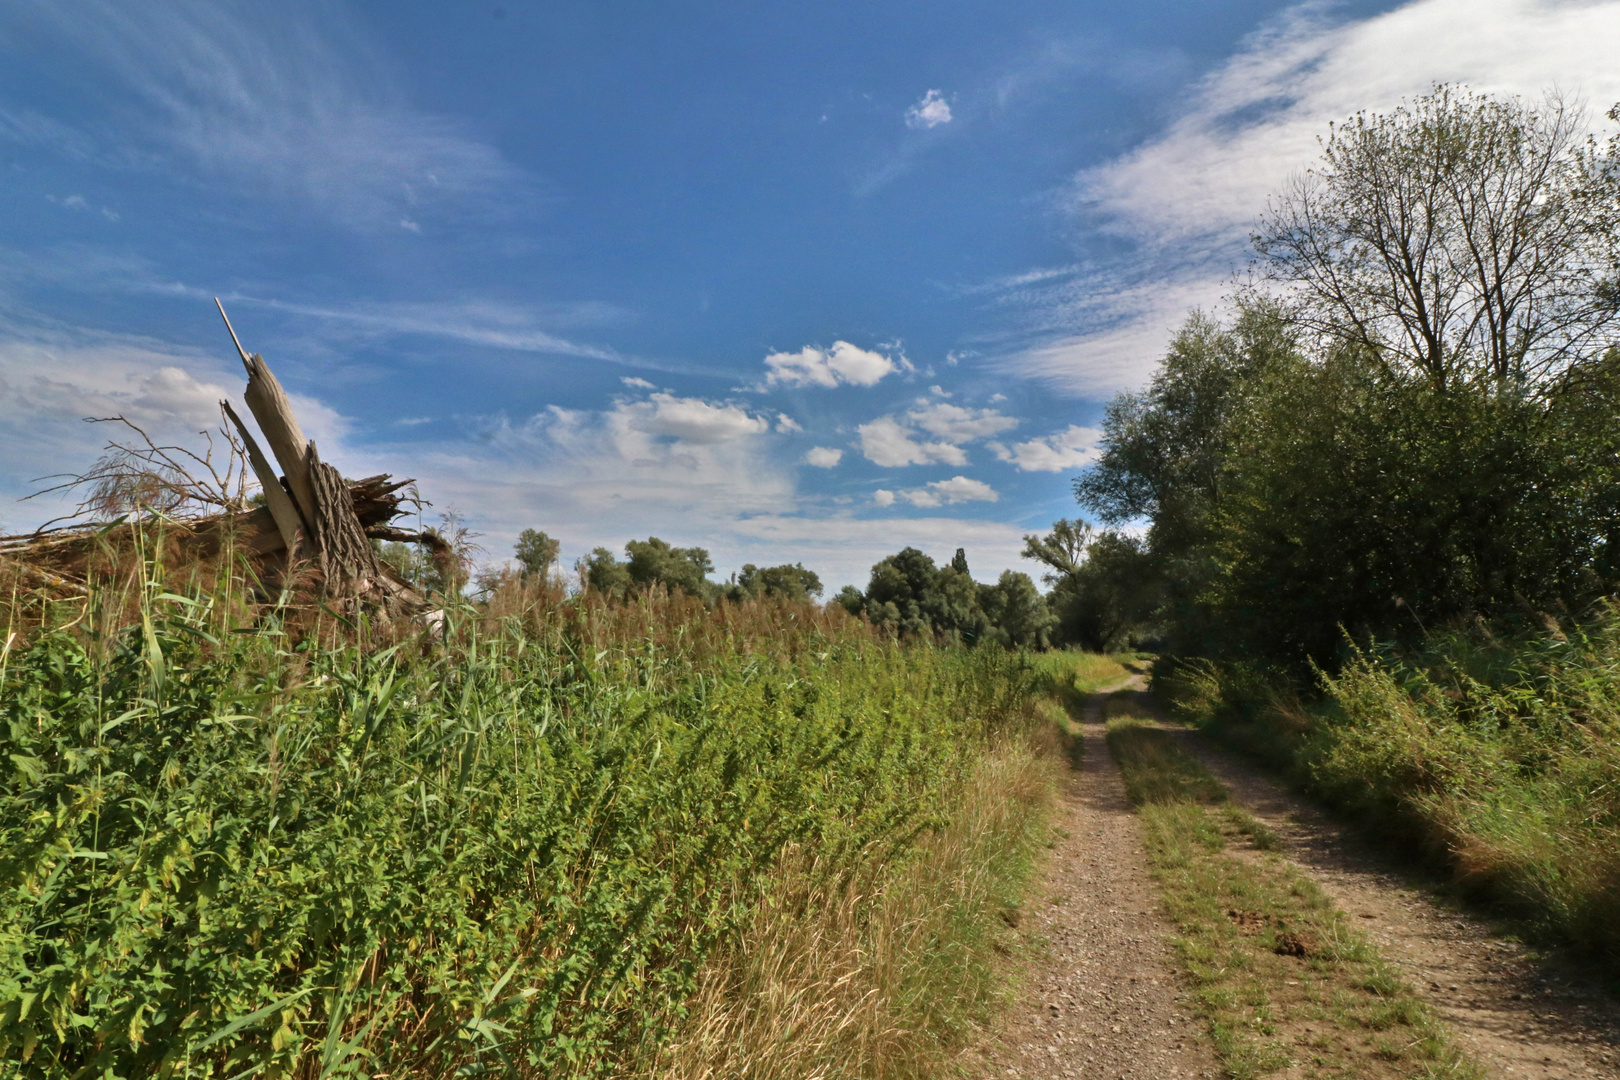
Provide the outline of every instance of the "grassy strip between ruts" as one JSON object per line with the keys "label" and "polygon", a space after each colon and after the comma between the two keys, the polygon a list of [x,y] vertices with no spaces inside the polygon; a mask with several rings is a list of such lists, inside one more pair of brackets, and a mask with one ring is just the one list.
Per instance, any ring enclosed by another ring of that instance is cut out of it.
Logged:
{"label": "grassy strip between ruts", "polygon": [[1109,701],[1108,746],[1121,767],[1128,794],[1144,820],[1148,850],[1170,916],[1179,931],[1176,950],[1193,987],[1195,1004],[1209,1021],[1218,1052],[1230,1077],[1242,1080],[1294,1069],[1291,1075],[1318,1077],[1478,1077],[1484,1074],[1463,1060],[1432,1013],[1309,878],[1273,853],[1276,837],[1234,802],[1218,780],[1180,745],[1178,733],[1150,726],[1126,698]]}

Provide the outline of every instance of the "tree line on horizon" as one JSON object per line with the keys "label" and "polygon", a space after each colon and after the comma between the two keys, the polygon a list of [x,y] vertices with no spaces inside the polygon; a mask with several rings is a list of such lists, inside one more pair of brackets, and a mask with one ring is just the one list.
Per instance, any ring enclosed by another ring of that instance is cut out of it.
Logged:
{"label": "tree line on horizon", "polygon": [[[1044,593],[1026,573],[1008,570],[991,586],[972,581],[963,550],[946,566],[909,547],[876,563],[864,591],[848,585],[829,601],[901,635],[1033,647],[1070,644],[1101,651],[1144,645],[1184,655],[1250,659],[1297,669],[1334,666],[1354,643],[1416,641],[1432,628],[1502,620],[1540,625],[1592,611],[1620,588],[1620,144],[1591,137],[1583,111],[1552,94],[1538,104],[1443,86],[1386,114],[1360,114],[1328,131],[1320,161],[1275,196],[1252,237],[1256,262],[1221,314],[1192,311],[1145,389],[1119,394],[1106,406],[1100,460],[1073,481],[1078,505],[1093,521],[1059,519],[1047,534],[1026,536],[1024,554],[1043,568]],[[823,585],[802,563],[743,570],[717,583],[708,551],[647,538],[617,553],[599,547],[575,564],[580,586],[619,598],[657,585],[712,601],[757,596],[814,601]],[[516,547],[521,574],[546,573],[556,560],[556,541],[527,529]]]}

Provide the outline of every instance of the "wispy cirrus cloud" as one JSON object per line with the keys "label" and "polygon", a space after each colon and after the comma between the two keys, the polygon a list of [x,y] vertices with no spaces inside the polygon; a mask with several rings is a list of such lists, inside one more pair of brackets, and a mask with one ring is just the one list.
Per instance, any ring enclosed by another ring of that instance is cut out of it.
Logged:
{"label": "wispy cirrus cloud", "polygon": [[536,180],[511,164],[491,142],[459,120],[419,109],[407,99],[389,67],[336,7],[308,2],[254,5],[188,0],[17,0],[0,11],[0,38],[13,50],[46,48],[69,58],[76,91],[101,88],[115,122],[88,129],[30,109],[0,112],[0,137],[48,148],[81,159],[162,169],[171,158],[244,191],[306,200],[346,226],[375,229],[434,228],[444,215],[509,217],[531,211],[539,194]]}
{"label": "wispy cirrus cloud", "polygon": [[1605,106],[1620,99],[1620,68],[1612,63],[1612,44],[1620,38],[1620,1],[1573,3],[1562,0],[1420,0],[1371,18],[1347,20],[1336,5],[1314,1],[1291,8],[1253,34],[1236,54],[1198,83],[1185,108],[1156,136],[1127,153],[1079,174],[1066,202],[1073,221],[1127,244],[1129,255],[1083,262],[1075,274],[1035,271],[1001,290],[1029,312],[1031,343],[1002,357],[1003,368],[1040,379],[1080,396],[1097,397],[1140,384],[1155,366],[1171,331],[1191,307],[1216,305],[1249,260],[1248,238],[1272,191],[1315,160],[1328,124],[1364,110],[1385,110],[1442,82],[1464,83],[1481,92],[1537,97],[1553,87]]}

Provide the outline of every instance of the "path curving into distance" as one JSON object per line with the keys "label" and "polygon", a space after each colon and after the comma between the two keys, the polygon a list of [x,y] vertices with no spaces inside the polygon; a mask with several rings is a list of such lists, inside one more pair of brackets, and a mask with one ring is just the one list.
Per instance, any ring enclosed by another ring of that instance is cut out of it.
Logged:
{"label": "path curving into distance", "polygon": [[[1043,943],[997,1036],[962,1056],[965,1075],[993,1078],[1081,1078],[1103,1080],[1226,1077],[1203,1021],[1189,1007],[1171,943],[1174,930],[1163,914],[1143,842],[1140,822],[1127,801],[1119,770],[1104,743],[1103,693],[1089,698],[1077,729],[1083,748],[1080,766],[1071,773],[1056,822],[1059,832],[1042,880],[1026,904],[1019,931]],[[1385,857],[1326,812],[1190,729],[1160,721],[1228,787],[1234,799],[1280,837],[1282,856],[1317,883],[1438,1013],[1459,1049],[1490,1077],[1554,1080],[1620,1077],[1620,1001],[1578,970],[1534,959],[1528,950],[1404,875]],[[1159,715],[1137,678],[1129,684],[1139,710]],[[1297,1066],[1272,1075],[1291,1078],[1313,1075]]]}
{"label": "path curving into distance", "polygon": [[1040,885],[1031,892],[1019,929],[1049,943],[1029,972],[998,1040],[962,1062],[988,1078],[1142,1080],[1223,1076],[1204,1026],[1183,1003],[1184,992],[1169,942],[1172,928],[1161,912],[1137,818],[1128,802],[1118,768],[1106,749],[1100,712],[1103,695],[1094,695],[1087,703],[1079,732],[1083,747],[1080,767],[1070,774],[1056,823],[1061,832]]}

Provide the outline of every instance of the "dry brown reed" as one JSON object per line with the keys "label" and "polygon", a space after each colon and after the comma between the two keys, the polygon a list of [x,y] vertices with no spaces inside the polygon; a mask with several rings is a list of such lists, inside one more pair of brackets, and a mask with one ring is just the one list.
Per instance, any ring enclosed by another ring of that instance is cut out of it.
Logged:
{"label": "dry brown reed", "polygon": [[551,643],[567,640],[592,649],[633,648],[661,652],[678,651],[683,657],[700,662],[707,657],[764,654],[796,662],[807,649],[821,650],[844,641],[872,639],[872,626],[839,606],[765,598],[712,602],[658,586],[620,601],[591,590],[571,594],[558,579],[499,575],[475,614],[485,638],[508,625],[530,640]]}
{"label": "dry brown reed", "polygon": [[1035,737],[1003,740],[963,780],[951,823],[921,843],[913,858],[876,880],[848,881],[826,873],[813,852],[797,850],[780,862],[766,895],[741,941],[706,965],[684,1030],[632,1075],[645,1080],[808,1080],[893,1080],[939,1076],[1013,988],[1009,922],[1046,837],[1061,765],[1050,729]]}

